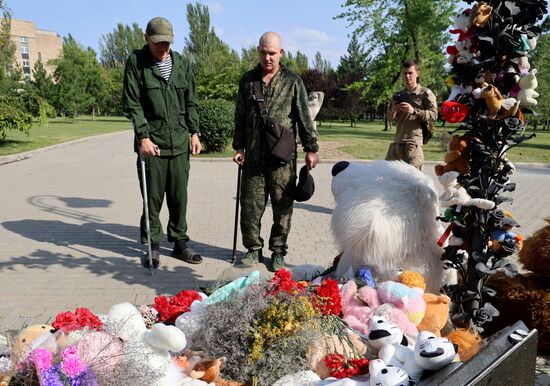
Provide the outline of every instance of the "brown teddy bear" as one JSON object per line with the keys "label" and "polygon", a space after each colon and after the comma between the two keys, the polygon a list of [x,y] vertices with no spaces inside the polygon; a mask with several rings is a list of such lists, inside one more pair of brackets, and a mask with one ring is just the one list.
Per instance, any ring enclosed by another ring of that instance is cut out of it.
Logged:
{"label": "brown teddy bear", "polygon": [[41,343],[48,343],[45,347],[49,347],[55,351],[56,342],[53,338],[53,333],[55,330],[51,325],[30,325],[19,332],[12,348],[12,357],[15,362],[20,362],[25,360],[27,354],[34,349]]}
{"label": "brown teddy bear", "polygon": [[493,9],[493,7],[485,2],[480,3],[475,5],[471,15],[473,19],[472,24],[478,28],[482,28],[486,26],[491,18]]}
{"label": "brown teddy bear", "polygon": [[531,330],[535,328],[539,331],[538,346],[538,354],[543,355],[550,355],[550,217],[545,219],[548,224],[526,239],[523,247],[519,253],[519,261],[531,272],[511,278],[500,272],[490,277],[486,284],[497,291],[497,296],[491,299],[491,303],[499,310],[500,314],[493,322],[487,324],[486,333],[493,333],[521,319]]}
{"label": "brown teddy bear", "polygon": [[468,138],[457,134],[453,134],[448,145],[448,151],[444,158],[445,165],[441,164],[435,165],[435,175],[440,176],[449,171],[456,171],[461,174],[465,174],[470,171],[470,167],[468,159],[468,150],[469,140]]}
{"label": "brown teddy bear", "polygon": [[208,383],[213,383],[217,386],[241,386],[245,385],[244,383],[233,381],[226,380],[221,377],[220,374],[222,366],[226,363],[226,357],[221,357],[214,359],[204,359],[195,364],[190,374],[191,378],[199,379]]}

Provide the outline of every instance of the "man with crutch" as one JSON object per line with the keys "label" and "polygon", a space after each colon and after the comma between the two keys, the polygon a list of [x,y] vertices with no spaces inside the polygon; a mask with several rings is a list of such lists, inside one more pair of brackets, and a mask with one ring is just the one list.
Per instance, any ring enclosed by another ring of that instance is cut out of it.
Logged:
{"label": "man with crutch", "polygon": [[[146,45],[142,49],[134,51],[129,57],[125,67],[123,93],[123,109],[126,116],[131,120],[135,134],[134,148],[138,155],[137,165],[142,194],[147,190],[148,219],[143,212],[140,223],[141,243],[148,243],[147,221],[150,221],[150,256],[143,255],[141,262],[144,267],[150,267],[150,260],[155,269],[160,263],[160,244],[163,234],[159,218],[159,214],[165,195],[169,212],[169,221],[167,227],[168,241],[174,243],[172,257],[191,264],[198,264],[202,262],[202,257],[186,245],[188,241],[186,216],[187,198],[187,187],[190,167],[189,154],[198,155],[202,149],[198,123],[197,98],[193,68],[187,59],[170,49],[174,34],[171,23],[166,18],[156,17],[148,22],[145,34]],[[145,171],[143,179],[140,158],[144,160]]]}

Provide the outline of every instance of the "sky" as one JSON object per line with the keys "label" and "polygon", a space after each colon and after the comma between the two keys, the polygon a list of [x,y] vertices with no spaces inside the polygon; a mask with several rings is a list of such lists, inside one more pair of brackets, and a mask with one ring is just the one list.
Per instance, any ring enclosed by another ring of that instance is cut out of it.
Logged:
{"label": "sky", "polygon": [[[272,30],[280,33],[283,39],[283,48],[295,54],[298,49],[307,55],[311,64],[317,51],[321,52],[322,58],[329,60],[334,68],[338,65],[340,57],[345,55],[353,27],[348,27],[347,21],[340,19],[334,21],[333,17],[341,13],[343,0],[275,0],[270,2],[255,0],[206,0],[201,2],[209,7],[211,23],[220,38],[240,54],[241,49],[257,45],[258,38],[263,32]],[[179,51],[183,49],[189,31],[186,18],[186,5],[189,0],[87,0],[5,0],[4,2],[13,13],[13,18],[34,21],[37,28],[56,32],[62,36],[72,34],[74,38],[86,47],[91,47],[98,52],[100,35],[112,32],[118,23],[129,25],[136,21],[144,31],[148,20],[156,16],[163,16],[170,20],[174,27],[175,38],[173,49]]]}

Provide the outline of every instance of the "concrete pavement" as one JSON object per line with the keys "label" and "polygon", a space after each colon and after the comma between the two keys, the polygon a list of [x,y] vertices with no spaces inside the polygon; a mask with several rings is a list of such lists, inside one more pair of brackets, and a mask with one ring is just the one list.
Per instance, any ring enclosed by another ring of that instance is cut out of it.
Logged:
{"label": "concrete pavement", "polygon": [[[136,304],[151,303],[155,296],[164,293],[175,293],[183,289],[210,286],[218,279],[245,273],[227,262],[231,254],[234,218],[237,168],[230,160],[193,159],[189,187],[188,224],[193,247],[205,257],[203,264],[191,265],[163,256],[160,267],[152,277],[140,266],[139,257],[144,248],[138,241],[138,221],[142,206],[135,166],[136,158],[132,150],[132,133],[128,131],[89,139],[71,145],[34,153],[32,157],[0,166],[0,198],[0,331],[15,329],[34,323],[50,323],[58,312],[85,306],[96,312],[105,312],[116,302],[129,301]],[[316,183],[316,193],[312,199],[304,203],[296,203],[291,234],[288,262],[291,266],[307,263],[328,267],[337,253],[330,231],[330,217],[334,204],[330,189],[330,170],[335,160],[322,163],[312,172]],[[544,217],[550,216],[550,169],[545,167],[519,167],[513,178],[518,189],[510,195],[516,199],[510,209],[522,226],[519,230],[526,238],[544,224]],[[263,236],[267,241],[272,213],[268,207],[263,226]],[[171,246],[164,242],[162,252],[169,255]],[[161,221],[166,224],[168,211],[164,207]],[[238,236],[239,258],[244,251]],[[426,168],[430,174],[433,168],[429,164]]]}

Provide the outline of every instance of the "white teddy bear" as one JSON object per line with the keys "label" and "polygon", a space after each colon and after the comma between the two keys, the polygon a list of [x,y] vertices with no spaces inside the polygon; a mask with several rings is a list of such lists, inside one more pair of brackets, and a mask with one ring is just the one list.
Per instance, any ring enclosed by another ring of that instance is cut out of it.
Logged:
{"label": "white teddy bear", "polygon": [[467,193],[466,189],[459,184],[457,180],[459,173],[455,171],[449,171],[438,177],[440,183],[444,190],[443,194],[439,198],[441,206],[450,207],[455,205],[460,206],[475,206],[481,209],[489,210],[495,207],[495,202],[485,199],[473,198]]}
{"label": "white teddy bear", "polygon": [[536,99],[540,94],[534,90],[538,87],[538,82],[536,77],[537,71],[536,69],[532,69],[528,74],[520,78],[519,82],[520,90],[517,96],[517,100],[520,100],[520,107],[534,107],[538,103]]}
{"label": "white teddy bear", "polygon": [[382,359],[374,359],[369,362],[370,386],[409,386],[409,376],[403,369],[386,364]]}
{"label": "white teddy bear", "polygon": [[[136,307],[129,303],[123,303],[113,306],[109,311],[106,329],[111,333],[123,340],[126,346],[121,365],[139,369],[148,377],[147,384],[153,386],[172,386],[181,384],[184,379],[182,372],[171,358],[170,352],[178,352],[184,349],[186,345],[185,333],[173,326],[168,326],[161,323],[154,324],[150,330],[147,329],[144,320]],[[139,380],[135,380],[137,385]]]}

